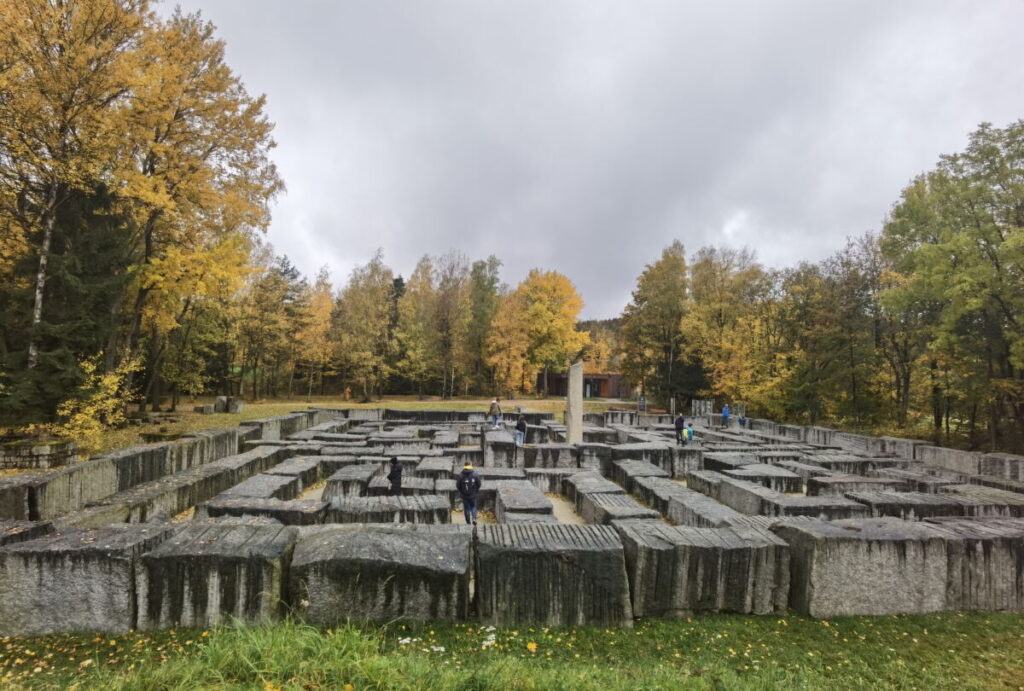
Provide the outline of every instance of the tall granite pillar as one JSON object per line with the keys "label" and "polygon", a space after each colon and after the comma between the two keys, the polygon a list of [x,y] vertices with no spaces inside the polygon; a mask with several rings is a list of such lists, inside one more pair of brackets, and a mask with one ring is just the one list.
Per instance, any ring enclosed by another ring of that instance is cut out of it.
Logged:
{"label": "tall granite pillar", "polygon": [[570,444],[578,444],[583,442],[583,362],[576,362],[569,367],[565,416],[566,430],[566,442]]}

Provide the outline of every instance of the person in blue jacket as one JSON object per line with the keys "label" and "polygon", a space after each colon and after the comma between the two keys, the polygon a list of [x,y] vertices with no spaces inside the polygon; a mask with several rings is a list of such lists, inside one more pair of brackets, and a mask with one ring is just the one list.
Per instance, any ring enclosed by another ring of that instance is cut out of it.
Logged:
{"label": "person in blue jacket", "polygon": [[728,427],[730,414],[730,410],[728,405],[724,405],[721,412],[722,424],[724,427]]}

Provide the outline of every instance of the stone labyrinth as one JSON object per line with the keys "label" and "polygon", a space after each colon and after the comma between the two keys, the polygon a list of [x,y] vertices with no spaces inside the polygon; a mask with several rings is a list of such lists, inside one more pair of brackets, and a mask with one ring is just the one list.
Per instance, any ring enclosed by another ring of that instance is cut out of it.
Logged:
{"label": "stone labyrinth", "polygon": [[[698,440],[677,446],[669,417],[622,412],[585,415],[581,443],[565,443],[567,429],[548,415],[528,414],[527,445],[516,448],[510,431],[515,415],[499,430],[484,424],[483,414],[449,411],[313,409],[162,443],[125,449],[64,468],[0,479],[0,635],[25,635],[84,630],[116,632],[266,621],[291,616],[326,625],[353,619],[470,619],[497,626],[544,625],[630,626],[636,617],[677,617],[706,612],[770,614],[792,609],[815,616],[1021,609],[1024,604],[1024,456],[959,452],[905,439],[868,437],[751,419],[749,429],[723,428],[719,416],[692,417]],[[466,462],[476,466],[483,480],[481,506],[496,523],[465,526],[453,478]],[[403,496],[386,497],[386,466],[393,455],[404,465]]]}

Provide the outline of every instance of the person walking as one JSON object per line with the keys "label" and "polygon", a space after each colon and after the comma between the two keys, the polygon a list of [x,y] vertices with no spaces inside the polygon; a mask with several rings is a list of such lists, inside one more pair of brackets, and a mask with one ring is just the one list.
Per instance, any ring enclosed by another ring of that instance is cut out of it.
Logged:
{"label": "person walking", "polygon": [[694,439],[695,435],[693,428],[692,423],[688,423],[686,429],[685,433],[685,437],[686,441],[691,441]]}
{"label": "person walking", "polygon": [[397,496],[401,495],[402,475],[403,467],[396,457],[390,458],[390,469],[387,476],[388,486],[388,496]]}
{"label": "person walking", "polygon": [[470,463],[465,465],[456,482],[456,487],[462,499],[465,519],[467,524],[477,525],[477,505],[478,493],[481,486],[481,478]]}
{"label": "person walking", "polygon": [[722,407],[721,413],[722,425],[727,428],[729,426],[730,410],[727,404]]}
{"label": "person walking", "polygon": [[674,421],[675,437],[678,444],[683,444],[685,440],[685,420],[682,413],[679,413]]}
{"label": "person walking", "polygon": [[524,416],[520,415],[516,423],[515,430],[515,440],[516,446],[523,446],[525,442],[525,438],[527,430],[527,424]]}
{"label": "person walking", "polygon": [[499,425],[499,420],[502,414],[499,398],[495,397],[492,401],[489,408],[488,414],[491,419],[491,424],[494,429],[498,429]]}

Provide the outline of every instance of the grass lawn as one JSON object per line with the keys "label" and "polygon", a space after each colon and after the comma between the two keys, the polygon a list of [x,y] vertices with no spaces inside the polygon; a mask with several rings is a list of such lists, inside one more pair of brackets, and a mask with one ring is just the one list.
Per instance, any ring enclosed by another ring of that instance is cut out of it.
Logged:
{"label": "grass lawn", "polygon": [[150,689],[236,688],[241,689],[639,689],[709,688],[1019,689],[1024,687],[1024,615],[1004,612],[886,617],[851,617],[820,621],[796,617],[708,616],[682,620],[641,622],[633,629],[489,629],[472,623],[390,624],[379,628],[351,626],[325,630],[293,623],[265,627],[121,635],[58,635],[29,639],[0,639],[0,679],[7,688]]}

